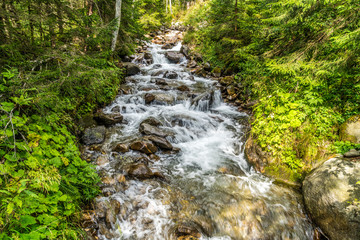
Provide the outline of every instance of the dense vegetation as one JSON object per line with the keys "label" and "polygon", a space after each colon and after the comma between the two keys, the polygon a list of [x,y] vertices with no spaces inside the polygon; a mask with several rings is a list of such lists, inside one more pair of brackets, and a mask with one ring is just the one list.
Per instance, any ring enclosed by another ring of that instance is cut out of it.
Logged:
{"label": "dense vegetation", "polygon": [[[79,223],[81,208],[99,193],[97,186],[99,179],[92,165],[81,159],[77,135],[82,130],[76,123],[83,116],[110,102],[117,94],[124,71],[119,66],[122,57],[133,54],[137,46],[147,31],[158,29],[163,23],[168,25],[172,15],[185,5],[185,1],[173,1],[174,6],[166,8],[165,2],[160,0],[121,0],[121,18],[115,19],[115,4],[120,1],[90,0],[81,1],[69,0],[37,0],[15,1],[1,0],[0,5],[0,233],[0,239],[76,239],[84,237]],[[118,29],[116,48],[112,52],[111,45],[115,29]]]}
{"label": "dense vegetation", "polygon": [[[97,184],[99,179],[92,165],[81,159],[77,135],[81,130],[76,123],[82,116],[111,101],[117,93],[123,76],[123,69],[118,67],[122,57],[133,54],[145,34],[169,23],[173,17],[180,17],[190,27],[184,42],[194,45],[212,65],[221,67],[224,74],[234,74],[237,82],[242,84],[242,96],[259,100],[254,110],[252,134],[263,150],[272,154],[272,163],[268,167],[269,171],[279,172],[280,167],[293,180],[301,179],[303,172],[311,168],[313,161],[334,150],[343,152],[355,146],[351,143],[339,141],[338,131],[341,124],[350,117],[360,113],[359,55],[360,51],[360,3],[355,0],[242,0],[216,0],[196,1],[142,0],[87,0],[83,1],[67,0],[37,0],[17,1],[1,0],[0,5],[0,239],[77,239],[83,237],[79,222],[81,208],[98,194]],[[122,3],[120,25],[115,17],[115,2]],[[116,49],[111,50],[114,30],[118,28]]]}
{"label": "dense vegetation", "polygon": [[302,179],[302,173],[310,169],[316,160],[323,158],[328,153],[335,150],[343,152],[355,146],[348,142],[341,142],[338,135],[339,127],[347,118],[360,113],[360,44],[360,5],[358,0],[303,0],[299,1],[287,0],[211,0],[199,2],[182,18],[190,30],[185,37],[186,42],[195,46],[213,66],[220,66],[224,74],[235,74],[236,81],[241,83],[244,95],[251,99],[259,100],[254,110],[252,129],[252,135],[263,150],[271,155],[271,164],[267,167],[267,171],[286,176],[294,180]]}

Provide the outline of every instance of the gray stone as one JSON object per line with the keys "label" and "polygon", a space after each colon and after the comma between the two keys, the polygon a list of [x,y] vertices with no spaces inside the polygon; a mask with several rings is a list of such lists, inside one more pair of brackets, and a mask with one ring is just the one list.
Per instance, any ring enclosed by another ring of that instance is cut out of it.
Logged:
{"label": "gray stone", "polygon": [[178,75],[176,72],[172,71],[167,71],[166,73],[165,71],[164,77],[170,79],[175,79],[179,76]]}
{"label": "gray stone", "polygon": [[168,60],[172,63],[179,63],[180,61],[184,56],[182,53],[170,51],[168,52],[166,52],[165,55]]}
{"label": "gray stone", "polygon": [[182,53],[187,59],[189,57],[189,53],[190,51],[188,46],[184,45],[182,45],[180,49],[180,53]]}
{"label": "gray stone", "polygon": [[145,103],[148,104],[149,104],[155,100],[155,96],[154,95],[150,93],[146,93],[144,96]]}
{"label": "gray stone", "polygon": [[154,93],[156,103],[159,104],[168,105],[173,104],[175,99],[174,98],[172,95],[161,93]]}
{"label": "gray stone", "polygon": [[110,126],[119,123],[121,123],[123,119],[123,117],[120,113],[106,114],[102,113],[104,112],[99,112],[94,115],[94,119],[100,124],[102,124],[106,126]]}
{"label": "gray stone", "polygon": [[360,162],[356,161],[349,161],[338,158],[334,158],[327,161],[306,177],[303,183],[303,192],[305,204],[311,217],[314,221],[330,239],[338,239],[349,240],[360,239],[360,220],[359,207],[356,202],[360,197],[360,185],[356,184],[360,178]]}
{"label": "gray stone", "polygon": [[146,123],[142,123],[139,128],[140,132],[146,135],[155,135],[161,137],[166,137],[168,134],[166,132],[159,128]]}
{"label": "gray stone", "polygon": [[152,142],[157,146],[162,149],[167,150],[172,150],[173,148],[173,147],[170,142],[169,142],[164,138],[156,136],[147,136],[143,138]]}
{"label": "gray stone", "polygon": [[142,121],[140,125],[144,123],[146,123],[153,126],[157,126],[162,125],[161,121],[160,121],[157,119],[153,117],[148,117],[148,118]]}
{"label": "gray stone", "polygon": [[129,62],[124,62],[126,63],[122,63],[123,67],[125,68],[127,72],[127,76],[130,76],[138,74],[140,72],[140,68],[136,64]]}
{"label": "gray stone", "polygon": [[345,153],[344,152],[344,157],[348,157],[348,158],[352,157],[356,157],[360,156],[360,151],[354,150],[356,149],[351,149],[351,150]]}
{"label": "gray stone", "polygon": [[85,145],[99,144],[103,142],[105,137],[106,128],[103,126],[97,126],[99,127],[89,128],[85,129],[85,131],[83,137],[83,141]]}

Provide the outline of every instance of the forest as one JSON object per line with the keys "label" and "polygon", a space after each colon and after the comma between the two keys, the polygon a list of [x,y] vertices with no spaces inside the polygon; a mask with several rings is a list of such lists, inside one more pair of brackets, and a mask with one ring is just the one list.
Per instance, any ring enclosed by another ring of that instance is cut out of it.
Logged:
{"label": "forest", "polygon": [[[259,148],[267,162],[260,170],[268,176],[281,179],[296,185],[301,184],[309,173],[326,159],[337,154],[343,154],[352,149],[360,150],[360,141],[346,136],[344,129],[345,123],[360,121],[360,0],[121,0],[0,0],[0,239],[87,239],[86,234],[81,224],[83,212],[101,193],[100,187],[101,179],[94,164],[83,158],[81,138],[85,128],[82,124],[84,118],[107,106],[117,97],[127,74],[123,64],[129,56],[136,54],[146,41],[150,41],[162,29],[170,29],[173,23],[180,23],[185,33],[181,44],[188,46],[193,55],[200,54],[200,58],[196,59],[198,66],[210,65],[209,73],[219,73],[222,78],[230,76],[231,93],[241,106],[250,105],[249,121],[251,126],[249,137]],[[359,199],[354,203],[359,210]]]}

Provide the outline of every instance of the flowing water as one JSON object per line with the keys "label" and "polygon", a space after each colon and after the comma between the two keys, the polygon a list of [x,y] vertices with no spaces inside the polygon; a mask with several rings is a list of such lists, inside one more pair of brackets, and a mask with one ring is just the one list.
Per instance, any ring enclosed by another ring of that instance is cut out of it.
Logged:
{"label": "flowing water", "polygon": [[[249,118],[246,114],[223,102],[215,80],[192,76],[185,68],[186,62],[185,58],[178,64],[170,64],[163,53],[167,51],[180,51],[180,43],[171,50],[162,50],[160,45],[152,44],[148,46],[154,60],[152,65],[142,65],[140,74],[128,78],[126,83],[132,94],[121,94],[104,112],[111,113],[117,106],[124,118],[124,123],[114,126],[104,148],[111,162],[97,169],[104,176],[113,176],[123,173],[122,166],[134,156],[139,156],[138,152],[132,151],[119,155],[110,150],[117,143],[129,142],[142,136],[139,132],[139,126],[142,121],[152,116],[162,122],[161,128],[168,133],[167,139],[181,151],[175,153],[157,151],[160,160],[147,160],[148,166],[155,172],[161,172],[166,178],[154,178],[142,180],[128,178],[116,187],[103,188],[103,191],[108,191],[106,197],[97,198],[97,202],[118,201],[121,210],[115,217],[116,221],[105,226],[112,235],[106,235],[100,228],[99,239],[177,239],[179,235],[191,234],[203,239],[312,239],[314,229],[304,212],[300,197],[295,191],[273,184],[271,180],[258,173],[248,164],[244,155],[245,133],[246,129],[243,124]],[[151,93],[161,99],[145,105],[144,94]],[[179,75],[174,79],[168,79],[163,77],[165,71],[174,71]],[[186,85],[191,90],[183,92],[176,89],[181,85]],[[160,78],[165,79],[166,83],[159,83]]]}

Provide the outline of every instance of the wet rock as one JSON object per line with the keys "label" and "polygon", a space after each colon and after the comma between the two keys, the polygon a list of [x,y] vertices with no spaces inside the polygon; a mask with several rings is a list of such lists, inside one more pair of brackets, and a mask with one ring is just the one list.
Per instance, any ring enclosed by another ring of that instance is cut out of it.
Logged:
{"label": "wet rock", "polygon": [[236,91],[234,86],[230,85],[231,86],[228,86],[226,90],[227,90],[227,94],[229,95],[233,95],[237,92]]}
{"label": "wet rock", "polygon": [[152,73],[151,72],[151,76],[158,76],[163,75],[165,71],[163,70],[159,70],[157,71],[156,71]]}
{"label": "wet rock", "polygon": [[150,154],[149,157],[151,160],[158,161],[160,160],[160,157],[154,154]]}
{"label": "wet rock", "polygon": [[177,90],[182,91],[190,91],[189,87],[185,85],[180,85],[182,86],[177,87]]}
{"label": "wet rock", "polygon": [[173,148],[173,147],[170,142],[169,142],[164,138],[156,136],[147,136],[143,138],[152,142],[157,146],[162,149],[167,150],[172,150]]}
{"label": "wet rock", "polygon": [[148,141],[144,141],[138,140],[139,141],[134,141],[134,142],[130,144],[130,149],[137,151],[139,151],[148,154],[156,153],[158,149],[157,148],[155,145]]}
{"label": "wet rock", "polygon": [[130,166],[130,167],[128,171],[128,175],[132,177],[141,178],[139,179],[144,179],[153,177],[153,173],[150,169],[149,167],[144,164],[140,163],[141,164],[137,164]]}
{"label": "wet rock", "polygon": [[109,206],[106,212],[106,223],[111,224],[115,224],[117,217],[116,217],[120,212],[121,205],[117,200],[113,199],[111,199],[108,205]]}
{"label": "wet rock", "polygon": [[96,164],[99,166],[103,166],[108,163],[109,163],[109,160],[107,156],[101,155],[97,158]]}
{"label": "wet rock", "polygon": [[206,92],[194,98],[191,103],[193,105],[199,105],[197,104],[201,101],[209,101],[209,105],[211,105],[213,100],[213,96],[214,92],[212,91],[208,92]]}
{"label": "wet rock", "polygon": [[103,184],[108,185],[113,185],[117,182],[116,181],[114,178],[107,176],[106,176],[101,179],[101,180]]}
{"label": "wet rock", "polygon": [[189,54],[190,50],[188,46],[184,45],[182,45],[180,49],[180,53],[182,53],[187,59],[189,56]]}
{"label": "wet rock", "polygon": [[123,62],[131,62],[132,59],[128,56],[124,56],[122,59]]}
{"label": "wet rock", "polygon": [[190,235],[194,237],[199,238],[201,237],[201,235],[197,228],[193,225],[195,224],[185,223],[180,223],[176,228],[176,235],[179,236],[185,236]]}
{"label": "wet rock", "polygon": [[203,67],[205,69],[203,70],[210,71],[211,71],[211,66],[209,62],[206,62]]}
{"label": "wet rock", "polygon": [[162,65],[160,64],[155,64],[151,67],[154,69],[158,69],[162,67]]}
{"label": "wet rock", "polygon": [[106,129],[104,126],[100,126],[93,128],[86,128],[83,137],[83,141],[85,145],[89,145],[102,143],[104,141]]}
{"label": "wet rock", "polygon": [[146,93],[144,96],[145,103],[148,104],[149,104],[155,100],[155,96],[154,95],[150,93]]}
{"label": "wet rock", "polygon": [[146,119],[142,121],[140,125],[144,124],[144,123],[154,126],[161,126],[162,124],[159,120],[153,117],[150,117],[146,118]]}
{"label": "wet rock", "polygon": [[358,182],[360,178],[360,162],[356,161],[349,161],[338,158],[334,158],[327,161],[306,177],[303,183],[303,194],[306,207],[312,218],[316,223],[330,239],[342,239],[346,240],[355,239],[360,239],[360,217],[358,207],[356,203],[356,199],[360,199],[360,188]]}
{"label": "wet rock", "polygon": [[226,77],[221,78],[219,82],[221,83],[219,84],[226,86],[231,84],[235,82],[233,81],[235,81],[233,76],[224,76]]}
{"label": "wet rock", "polygon": [[129,151],[129,146],[125,144],[119,143],[121,144],[117,144],[112,150],[116,152],[125,153]]}
{"label": "wet rock", "polygon": [[111,111],[111,112],[116,113],[120,113],[121,109],[120,106],[116,106],[112,108]]}
{"label": "wet rock", "polygon": [[178,78],[178,74],[176,72],[172,71],[167,71],[166,73],[165,71],[164,77],[170,79],[174,79]]}
{"label": "wet rock", "polygon": [[165,79],[159,78],[155,79],[155,81],[156,85],[168,85],[168,84]]}
{"label": "wet rock", "polygon": [[100,223],[99,226],[99,230],[100,234],[104,235],[107,239],[113,239],[114,237],[113,233],[110,230],[104,223]]}
{"label": "wet rock", "polygon": [[203,61],[202,57],[200,53],[194,53],[193,55],[194,59],[198,62],[202,62]]}
{"label": "wet rock", "polygon": [[197,65],[196,61],[192,60],[187,64],[188,69],[189,68],[196,68],[197,66]]}
{"label": "wet rock", "polygon": [[175,52],[171,51],[167,52],[166,51],[165,55],[168,60],[172,63],[179,63],[184,56],[182,53]]}
{"label": "wet rock", "polygon": [[105,114],[102,112],[98,112],[94,115],[94,119],[100,124],[102,124],[106,126],[110,126],[119,123],[121,123],[123,119],[123,116],[119,113],[109,114]]}
{"label": "wet rock", "polygon": [[144,134],[147,135],[153,135],[161,137],[166,137],[168,134],[164,131],[163,130],[158,128],[159,127],[153,126],[151,125],[146,123],[142,123],[140,126],[139,131]]}
{"label": "wet rock", "polygon": [[351,149],[351,150],[345,153],[344,152],[344,157],[349,157],[347,158],[354,157],[359,157],[360,155],[360,151],[358,151],[355,149]]}
{"label": "wet rock", "polygon": [[170,49],[174,47],[174,44],[170,43],[167,43],[160,48],[165,49]]}
{"label": "wet rock", "polygon": [[122,63],[123,67],[125,67],[127,74],[127,76],[130,76],[138,74],[140,72],[140,68],[136,64],[129,62],[124,62],[126,63]]}
{"label": "wet rock", "polygon": [[153,61],[151,60],[153,60],[152,54],[148,52],[145,52],[144,55],[144,59],[149,60]]}
{"label": "wet rock", "polygon": [[216,77],[220,77],[221,75],[221,68],[217,67],[215,67],[212,72],[215,78]]}
{"label": "wet rock", "polygon": [[163,104],[168,105],[173,104],[175,99],[174,98],[173,96],[168,94],[162,93],[154,93],[156,103],[158,104],[165,105]]}

